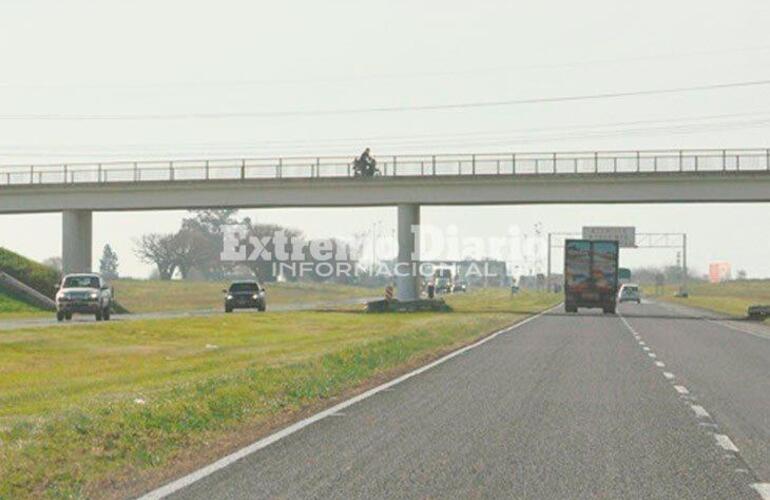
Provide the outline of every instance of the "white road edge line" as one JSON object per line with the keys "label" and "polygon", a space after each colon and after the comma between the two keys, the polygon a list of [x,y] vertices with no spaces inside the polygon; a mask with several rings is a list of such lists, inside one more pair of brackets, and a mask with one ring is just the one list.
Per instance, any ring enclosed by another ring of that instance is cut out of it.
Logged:
{"label": "white road edge line", "polygon": [[770,500],[770,483],[755,483],[750,486],[757,491],[760,496],[763,500]]}
{"label": "white road edge line", "polygon": [[364,392],[352,398],[311,416],[257,441],[200,469],[171,482],[140,497],[139,500],[158,500],[178,491],[280,440],[310,425],[389,388],[407,380],[466,352],[490,341],[502,334],[516,329],[539,318],[562,305],[561,303],[555,306],[503,329],[493,333],[472,344],[452,352],[439,359],[405,374],[391,381]]}
{"label": "white road edge line", "polygon": [[[770,337],[739,328],[725,322],[730,320],[715,319],[703,316],[698,319],[711,323],[719,325],[732,330],[765,340],[770,340]],[[685,306],[674,307],[670,304],[664,302],[656,301],[655,304],[663,308],[680,313],[687,313],[687,309],[693,309]]]}
{"label": "white road edge line", "polygon": [[722,320],[706,319],[708,322],[719,325],[732,330],[738,332],[752,336],[758,338],[765,340],[770,340],[770,337],[736,327],[736,326],[727,323],[725,322],[729,320]]}
{"label": "white road edge line", "polygon": [[731,451],[737,453],[739,450],[727,435],[721,434],[713,434],[719,446],[728,451]]}

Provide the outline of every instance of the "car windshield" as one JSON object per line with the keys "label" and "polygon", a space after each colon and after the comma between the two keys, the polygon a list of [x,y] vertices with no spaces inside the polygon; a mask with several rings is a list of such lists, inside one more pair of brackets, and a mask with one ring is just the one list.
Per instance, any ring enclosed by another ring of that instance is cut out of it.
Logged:
{"label": "car windshield", "polygon": [[92,276],[69,276],[64,279],[63,288],[90,288],[99,289],[99,278]]}
{"label": "car windshield", "polygon": [[230,292],[254,292],[259,291],[259,287],[257,283],[251,282],[247,282],[245,283],[235,283],[230,286]]}
{"label": "car windshield", "polygon": [[626,287],[624,288],[623,289],[623,294],[627,295],[631,295],[639,293],[638,292],[638,288],[634,287]]}

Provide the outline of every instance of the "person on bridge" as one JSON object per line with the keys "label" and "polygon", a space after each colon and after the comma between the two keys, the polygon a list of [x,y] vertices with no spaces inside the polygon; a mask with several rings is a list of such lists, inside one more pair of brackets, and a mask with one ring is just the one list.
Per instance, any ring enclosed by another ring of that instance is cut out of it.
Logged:
{"label": "person on bridge", "polygon": [[370,148],[367,147],[357,160],[356,159],[355,166],[356,174],[362,176],[369,177],[373,176],[378,172],[376,168],[376,161],[371,155]]}

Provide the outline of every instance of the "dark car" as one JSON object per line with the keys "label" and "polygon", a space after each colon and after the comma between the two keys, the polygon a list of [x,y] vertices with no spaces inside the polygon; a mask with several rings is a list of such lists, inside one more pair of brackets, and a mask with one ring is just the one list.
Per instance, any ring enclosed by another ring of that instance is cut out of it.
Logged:
{"label": "dark car", "polygon": [[264,288],[256,281],[251,280],[247,281],[237,281],[232,283],[228,290],[222,290],[226,293],[225,302],[225,312],[229,313],[236,309],[257,309],[260,311],[266,311],[266,293]]}

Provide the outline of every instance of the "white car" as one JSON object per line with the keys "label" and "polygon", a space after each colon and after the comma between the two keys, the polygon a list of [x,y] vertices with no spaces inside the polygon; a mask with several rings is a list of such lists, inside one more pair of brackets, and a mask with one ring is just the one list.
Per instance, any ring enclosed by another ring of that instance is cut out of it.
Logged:
{"label": "white car", "polygon": [[624,284],[621,288],[618,295],[618,300],[620,303],[627,302],[635,302],[640,305],[641,301],[641,293],[638,285],[634,284]]}
{"label": "white car", "polygon": [[70,274],[65,276],[57,289],[56,298],[56,317],[58,321],[71,320],[73,313],[84,314],[93,314],[97,321],[109,320],[112,306],[112,289],[99,274]]}

